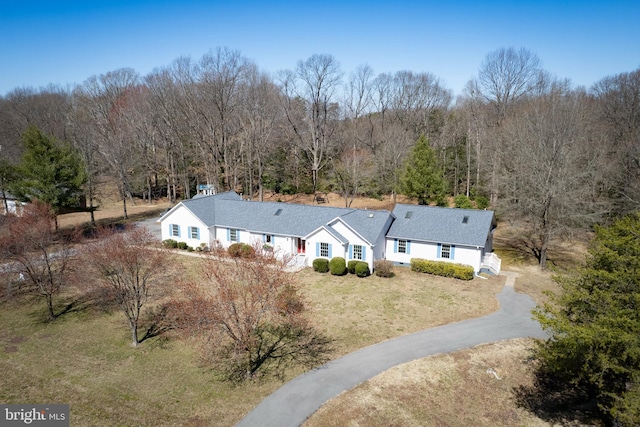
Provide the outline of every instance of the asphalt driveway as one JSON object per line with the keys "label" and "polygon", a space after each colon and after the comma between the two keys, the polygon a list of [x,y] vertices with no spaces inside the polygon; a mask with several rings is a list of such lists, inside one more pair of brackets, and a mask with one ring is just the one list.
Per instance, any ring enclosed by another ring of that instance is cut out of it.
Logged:
{"label": "asphalt driveway", "polygon": [[297,377],[284,385],[265,399],[236,425],[244,427],[254,426],[273,427],[299,426],[328,400],[395,366],[417,359],[438,354],[453,352],[482,344],[523,337],[547,338],[547,336],[538,323],[532,319],[531,310],[537,305],[529,296],[516,293],[513,287],[518,273],[502,272],[508,278],[502,291],[497,296],[501,308],[490,315],[433,328],[376,344],[351,353]]}

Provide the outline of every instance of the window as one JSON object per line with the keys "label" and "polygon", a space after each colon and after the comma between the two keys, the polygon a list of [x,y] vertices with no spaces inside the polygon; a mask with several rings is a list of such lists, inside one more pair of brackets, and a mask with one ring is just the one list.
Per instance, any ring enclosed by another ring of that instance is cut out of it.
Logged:
{"label": "window", "polygon": [[441,258],[451,259],[451,245],[445,244],[444,243],[441,247]]}
{"label": "window", "polygon": [[361,260],[363,259],[363,247],[360,245],[353,245],[353,248],[352,259]]}
{"label": "window", "polygon": [[190,238],[193,239],[199,239],[199,229],[196,227],[190,227]]}
{"label": "window", "polygon": [[327,243],[322,243],[324,242],[320,243],[320,256],[323,257],[329,257],[329,244]]}
{"label": "window", "polygon": [[180,236],[179,225],[175,224],[171,224],[170,227],[170,235],[175,237],[179,237]]}
{"label": "window", "polygon": [[270,244],[274,243],[273,242],[273,236],[269,234],[267,234],[266,236],[265,234],[264,242]]}
{"label": "window", "polygon": [[229,241],[238,242],[238,230],[236,229],[229,229]]}
{"label": "window", "polygon": [[405,240],[398,240],[398,248],[397,252],[400,253],[408,253],[407,250],[407,241]]}

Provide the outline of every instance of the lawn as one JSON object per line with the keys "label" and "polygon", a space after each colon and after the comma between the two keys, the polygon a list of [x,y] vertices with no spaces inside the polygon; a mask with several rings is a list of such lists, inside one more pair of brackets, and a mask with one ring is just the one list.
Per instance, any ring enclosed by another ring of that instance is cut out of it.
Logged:
{"label": "lawn", "polygon": [[[270,379],[234,386],[218,380],[213,372],[199,365],[196,349],[188,341],[170,334],[146,340],[135,349],[130,346],[129,331],[123,315],[118,311],[104,311],[85,303],[78,303],[53,322],[44,322],[45,307],[40,301],[2,302],[0,314],[0,368],[3,373],[0,383],[0,401],[4,403],[70,403],[72,425],[92,426],[233,425],[263,398],[283,383]],[[465,282],[417,274],[401,267],[394,278],[321,275],[307,269],[296,274],[311,309],[311,316],[316,325],[335,340],[335,357],[367,345],[432,326],[481,315],[495,310],[497,306],[494,295],[502,286],[503,278]],[[71,294],[59,299],[60,304],[68,303],[78,297]],[[289,377],[299,373],[299,369],[291,369]],[[190,264],[198,261],[189,257]]]}

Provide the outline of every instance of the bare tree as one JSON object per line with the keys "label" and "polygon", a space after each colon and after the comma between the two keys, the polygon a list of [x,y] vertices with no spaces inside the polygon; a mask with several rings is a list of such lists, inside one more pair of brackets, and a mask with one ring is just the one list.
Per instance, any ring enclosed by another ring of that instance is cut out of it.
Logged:
{"label": "bare tree", "polygon": [[105,229],[98,233],[98,241],[88,244],[83,253],[84,263],[89,273],[93,273],[97,279],[96,284],[104,288],[111,299],[116,302],[125,315],[131,331],[133,347],[139,344],[138,333],[138,327],[143,306],[157,299],[166,295],[164,286],[172,281],[173,271],[171,254],[154,246],[158,240],[145,228],[141,227],[121,232]]}
{"label": "bare tree", "polygon": [[627,73],[622,73],[615,76],[605,78],[595,84],[592,91],[596,98],[597,119],[603,126],[603,134],[609,150],[603,158],[603,163],[610,162],[612,167],[608,168],[611,173],[609,179],[615,199],[617,212],[622,213],[637,211],[640,206],[640,69]]}
{"label": "bare tree", "polygon": [[0,231],[0,253],[1,257],[14,263],[20,271],[19,276],[29,287],[28,291],[44,298],[46,302],[49,318],[54,320],[57,316],[54,307],[53,300],[69,282],[75,260],[75,252],[72,247],[73,235],[59,236],[54,231],[54,220],[51,207],[41,201],[35,200],[25,206],[20,217],[10,217]]}
{"label": "bare tree", "polygon": [[312,366],[324,360],[328,350],[329,340],[316,331],[309,323],[305,316],[305,304],[295,285],[293,275],[286,270],[287,259],[280,259],[274,251],[263,250],[261,245],[255,245],[256,255],[255,259],[235,258],[226,262],[211,259],[206,264],[202,275],[204,282],[185,285],[183,289],[184,298],[176,303],[175,307],[181,319],[179,324],[186,332],[201,337],[203,357],[205,361],[214,365],[230,379],[239,381],[255,377],[258,373],[272,371],[278,375],[288,363],[296,362]]}
{"label": "bare tree", "polygon": [[584,95],[571,90],[568,82],[556,81],[551,84],[549,92],[518,106],[518,112],[503,123],[505,135],[511,142],[502,156],[500,184],[504,197],[498,207],[525,230],[522,240],[538,259],[540,266],[545,269],[549,246],[553,238],[568,234],[572,229],[589,226],[603,214],[601,195],[592,185],[597,179],[598,163],[601,155],[597,144],[590,142],[590,133],[585,108]]}
{"label": "bare tree", "polygon": [[317,191],[318,183],[318,173],[326,166],[331,143],[337,124],[339,111],[336,102],[336,91],[340,86],[342,75],[339,64],[333,56],[316,54],[306,60],[298,62],[295,71],[285,71],[280,74],[280,83],[283,94],[282,103],[288,120],[304,153],[308,154],[311,172],[313,191]]}

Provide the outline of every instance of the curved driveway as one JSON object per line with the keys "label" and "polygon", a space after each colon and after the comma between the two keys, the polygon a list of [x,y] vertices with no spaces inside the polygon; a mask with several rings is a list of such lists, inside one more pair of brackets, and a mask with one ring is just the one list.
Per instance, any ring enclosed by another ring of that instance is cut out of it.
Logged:
{"label": "curved driveway", "polygon": [[299,426],[328,400],[397,365],[436,354],[453,352],[486,343],[524,337],[546,338],[547,336],[538,323],[532,319],[531,310],[537,305],[529,296],[516,293],[513,287],[517,273],[503,272],[507,279],[502,291],[497,295],[500,305],[500,310],[486,316],[454,323],[403,336],[358,350],[299,376],[288,382],[266,398],[236,425],[242,427],[267,426],[280,427]]}

